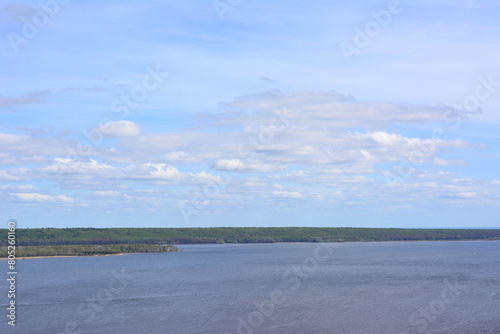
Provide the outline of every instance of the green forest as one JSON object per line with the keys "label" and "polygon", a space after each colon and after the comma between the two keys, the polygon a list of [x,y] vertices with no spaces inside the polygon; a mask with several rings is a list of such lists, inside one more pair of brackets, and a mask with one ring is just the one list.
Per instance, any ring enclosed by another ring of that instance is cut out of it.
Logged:
{"label": "green forest", "polygon": [[[285,242],[337,242],[380,241],[408,241],[431,240],[500,240],[500,229],[410,229],[388,228],[326,228],[304,227],[248,227],[242,228],[230,227],[220,228],[50,228],[16,229],[16,245],[21,246],[78,245],[144,244],[179,244],[222,243],[262,243]],[[0,229],[0,246],[7,246],[7,229]]]}

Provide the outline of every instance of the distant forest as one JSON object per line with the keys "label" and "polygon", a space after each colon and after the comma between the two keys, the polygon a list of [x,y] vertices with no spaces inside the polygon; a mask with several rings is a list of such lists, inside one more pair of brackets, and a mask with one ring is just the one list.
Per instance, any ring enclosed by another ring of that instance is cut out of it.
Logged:
{"label": "distant forest", "polygon": [[[242,228],[227,227],[223,228],[50,228],[16,229],[16,245],[21,246],[75,245],[148,244],[176,244],[229,243],[262,243],[285,242],[339,242],[384,241],[452,240],[500,240],[500,229],[410,229],[388,228],[325,228],[303,227],[248,227]],[[0,229],[0,246],[7,246],[7,229]]]}

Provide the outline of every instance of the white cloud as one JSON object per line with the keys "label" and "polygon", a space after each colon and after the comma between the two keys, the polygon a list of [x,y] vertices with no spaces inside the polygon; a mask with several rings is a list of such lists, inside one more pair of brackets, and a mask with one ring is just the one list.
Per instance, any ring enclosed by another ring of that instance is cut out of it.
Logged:
{"label": "white cloud", "polygon": [[137,178],[141,178],[163,180],[172,180],[179,181],[183,177],[183,173],[179,172],[177,168],[170,166],[166,164],[140,164],[142,165],[131,166],[127,169],[133,173],[127,173],[133,178],[135,174]]}
{"label": "white cloud", "polygon": [[64,195],[53,196],[40,194],[41,193],[12,193],[9,195],[16,196],[24,201],[33,202],[56,202],[73,203],[74,199],[71,198]]}
{"label": "white cloud", "polygon": [[254,162],[245,163],[238,159],[223,159],[217,161],[214,167],[217,170],[226,171],[231,172],[231,171],[235,172],[258,173],[266,173],[278,171],[283,170],[282,166],[277,166],[277,165]]}
{"label": "white cloud", "polygon": [[27,135],[19,135],[0,133],[0,141],[1,145],[0,150],[0,160],[3,165],[16,165],[39,164],[47,161],[47,156],[66,156],[68,153],[68,147],[71,147],[73,143],[69,140],[64,138],[57,134],[45,134],[41,136],[33,134],[29,136]]}
{"label": "white cloud", "polygon": [[188,152],[180,151],[176,151],[174,152],[170,152],[165,154],[164,157],[167,161],[172,162],[188,163],[191,162],[200,162],[204,159],[201,157],[197,157],[193,156]]}
{"label": "white cloud", "polygon": [[456,196],[467,198],[471,198],[476,197],[477,193],[475,192],[461,192],[456,194],[458,195]]}
{"label": "white cloud", "polygon": [[[61,134],[29,135],[0,134],[2,143],[0,159],[21,166],[0,171],[0,180],[12,182],[18,181],[49,180],[69,189],[93,192],[85,198],[96,205],[105,205],[106,201],[96,199],[117,196],[133,204],[135,200],[156,205],[185,200],[189,192],[202,192],[205,185],[221,185],[221,194],[208,202],[213,204],[219,201],[235,206],[252,199],[258,200],[265,193],[277,198],[315,198],[336,203],[399,203],[415,201],[441,201],[449,203],[498,203],[498,196],[492,190],[494,182],[488,185],[466,181],[454,182],[460,178],[456,175],[433,171],[432,166],[464,165],[464,160],[445,160],[439,156],[445,151],[486,147],[459,139],[416,138],[385,127],[396,122],[421,122],[435,119],[446,107],[438,108],[377,103],[361,103],[350,97],[332,92],[301,92],[288,94],[268,93],[243,97],[225,105],[221,114],[200,117],[201,125],[194,131],[143,134],[138,124],[127,121],[109,122],[112,139],[106,137],[86,155],[68,154],[68,150],[76,151],[78,143]],[[69,198],[32,193],[37,189],[13,189],[1,189],[12,193],[32,192],[31,195],[14,195],[26,201],[69,201]],[[396,186],[389,188],[380,178],[395,172],[409,174]],[[410,174],[398,165],[399,161],[407,161],[415,156],[420,159]],[[156,193],[138,192],[141,187],[156,188]],[[228,181],[215,171],[226,171],[232,173]],[[354,130],[345,129],[356,124],[359,116],[362,124]],[[229,127],[218,132],[212,130],[220,126]],[[305,191],[290,191],[296,186]]]}
{"label": "white cloud", "polygon": [[[122,181],[140,181],[144,182],[157,181],[173,184],[202,184],[220,182],[221,177],[204,171],[196,173],[181,172],[176,167],[163,163],[154,163],[132,164],[125,166],[117,166],[92,160],[83,162],[72,159],[54,159],[55,163],[38,168],[19,168],[10,170],[8,175],[5,170],[5,176],[12,180],[48,179],[63,183],[66,186],[73,186],[79,188],[84,185],[89,186],[91,185],[100,186],[111,183],[115,184]],[[2,174],[0,170],[0,179],[2,178]]]}
{"label": "white cloud", "polygon": [[277,197],[291,198],[300,199],[304,198],[305,196],[298,192],[286,191],[273,191],[272,194]]}
{"label": "white cloud", "polygon": [[391,146],[395,144],[400,143],[403,141],[403,136],[395,134],[391,134],[386,132],[376,132],[371,134],[371,137],[378,143],[385,146]]}
{"label": "white cloud", "polygon": [[105,191],[94,191],[94,195],[101,197],[116,197],[120,195],[120,193],[119,191],[111,190],[107,190]]}
{"label": "white cloud", "polygon": [[98,128],[94,130],[100,131],[105,134],[112,137],[136,137],[140,135],[143,129],[136,123],[129,121],[123,120],[121,121],[115,121],[106,123],[102,125]]}
{"label": "white cloud", "polygon": [[0,133],[0,142],[2,142],[2,145],[14,145],[22,142],[30,138],[28,137],[30,136],[18,135],[14,135],[10,134]]}
{"label": "white cloud", "polygon": [[179,171],[176,167],[162,163],[151,164],[150,162],[145,164],[131,165],[127,167],[120,169],[122,172],[120,177],[126,179],[145,180],[170,182],[178,184],[205,184],[219,181],[219,177],[206,172],[192,173],[187,173]]}
{"label": "white cloud", "polygon": [[234,171],[243,170],[245,166],[243,162],[241,160],[237,159],[221,159],[223,160],[218,160],[215,165],[215,169],[219,170],[228,171]]}
{"label": "white cloud", "polygon": [[435,159],[434,157],[432,164],[435,166],[460,166],[467,165],[467,164],[464,160],[460,159],[456,160],[447,160],[436,157]]}
{"label": "white cloud", "polygon": [[[76,159],[63,159],[57,158],[53,160],[57,163],[55,164],[51,164],[34,171],[34,177],[39,173],[42,175],[48,175],[60,177],[75,175],[102,175],[104,176],[111,175],[117,170],[112,165],[105,163],[101,163],[92,159],[89,161],[79,161]],[[22,169],[18,169],[20,175],[30,173]]]}
{"label": "white cloud", "polygon": [[[395,123],[419,123],[431,121],[442,121],[444,116],[453,110],[451,107],[434,107],[423,105],[416,105],[379,102],[364,102],[356,101],[352,96],[340,94],[336,92],[303,91],[286,94],[276,91],[244,96],[224,105],[225,109],[230,110],[221,118],[217,120],[217,124],[226,125],[245,124],[252,126],[261,120],[262,116],[266,116],[269,120],[273,116],[273,112],[285,108],[294,114],[294,124],[306,124],[310,126],[322,126],[335,129],[344,129],[354,127],[364,127],[368,129],[378,129],[385,128]],[[251,116],[237,110],[254,110]]]}

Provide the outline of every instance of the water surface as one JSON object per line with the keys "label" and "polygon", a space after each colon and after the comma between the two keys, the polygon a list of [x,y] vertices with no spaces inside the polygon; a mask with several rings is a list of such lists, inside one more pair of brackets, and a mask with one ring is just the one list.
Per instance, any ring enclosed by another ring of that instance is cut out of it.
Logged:
{"label": "water surface", "polygon": [[[0,327],[1,333],[173,333],[178,334],[201,333],[429,333],[500,333],[500,242],[494,241],[394,242],[325,244],[301,244],[183,245],[184,253],[132,254],[121,256],[36,259],[18,261],[17,295],[18,317],[15,330],[6,324],[6,316]],[[0,301],[5,313],[7,285],[2,279]]]}

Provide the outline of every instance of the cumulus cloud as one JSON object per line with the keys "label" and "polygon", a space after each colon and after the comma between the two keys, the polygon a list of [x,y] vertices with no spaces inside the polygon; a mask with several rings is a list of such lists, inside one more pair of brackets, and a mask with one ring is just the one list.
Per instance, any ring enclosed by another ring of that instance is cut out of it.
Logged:
{"label": "cumulus cloud", "polygon": [[[10,182],[44,180],[60,183],[62,187],[90,191],[89,200],[115,196],[132,201],[138,197],[146,203],[162,193],[148,194],[130,190],[138,184],[165,189],[165,196],[179,196],[181,202],[189,189],[209,185],[229,184],[228,189],[232,203],[269,194],[275,198],[314,199],[334,203],[362,203],[366,202],[435,199],[450,201],[479,202],[487,197],[492,204],[500,198],[494,192],[495,181],[484,184],[462,181],[457,176],[439,172],[439,167],[465,165],[464,160],[446,160],[441,157],[442,152],[485,148],[483,144],[473,144],[461,139],[432,138],[431,131],[428,138],[415,138],[389,126],[403,122],[414,123],[439,120],[449,107],[435,107],[386,103],[359,102],[352,97],[334,92],[299,92],[286,94],[274,91],[240,97],[222,105],[220,114],[199,117],[199,127],[182,132],[142,133],[140,124],[129,121],[110,122],[92,130],[105,133],[99,144],[93,147],[89,154],[77,154],[78,142],[59,135],[36,135],[0,134],[0,159],[7,165],[21,165],[15,168],[4,168],[0,172],[0,180]],[[403,176],[397,185],[390,187],[380,180],[395,173]],[[59,197],[38,194],[24,200],[41,201]],[[219,175],[218,171],[231,173],[230,181]],[[306,190],[302,192],[287,190],[294,185]],[[4,190],[12,193],[35,192],[14,189]],[[411,172],[400,163],[411,161]]]}

